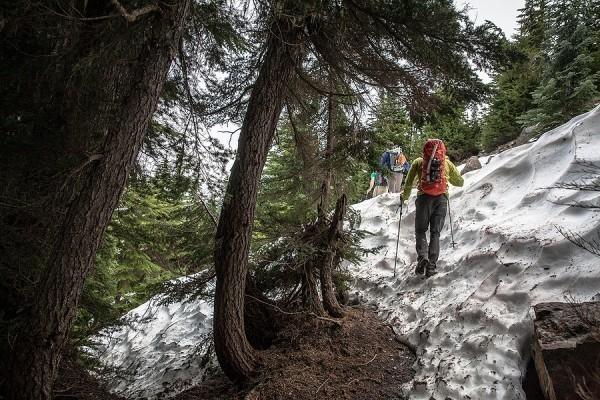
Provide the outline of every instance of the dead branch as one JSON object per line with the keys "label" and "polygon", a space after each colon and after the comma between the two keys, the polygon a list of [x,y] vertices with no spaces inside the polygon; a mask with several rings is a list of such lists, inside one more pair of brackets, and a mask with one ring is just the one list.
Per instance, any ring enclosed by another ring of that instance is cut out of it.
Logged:
{"label": "dead branch", "polygon": [[279,312],[286,315],[308,315],[320,320],[326,321],[334,324],[339,327],[342,327],[342,323],[333,319],[325,317],[319,316],[313,312],[305,312],[301,311],[295,312],[291,312],[285,311],[276,305],[261,300],[253,296],[246,294],[245,296],[254,300],[262,304],[269,306],[273,308]]}
{"label": "dead branch", "polygon": [[589,240],[580,235],[580,234],[566,229],[555,225],[555,227],[562,236],[569,241],[578,247],[583,249],[596,256],[600,257],[600,230],[597,233],[598,238]]}
{"label": "dead branch", "polygon": [[111,0],[111,2],[122,16],[129,22],[131,23],[135,22],[137,18],[146,14],[156,11],[160,11],[159,7],[154,4],[150,4],[134,10],[129,12],[124,8],[118,0]]}
{"label": "dead branch", "polygon": [[588,183],[583,181],[579,180],[574,182],[557,183],[549,188],[556,188],[569,190],[582,191],[600,191],[600,184],[596,182]]}
{"label": "dead branch", "polygon": [[69,172],[63,183],[60,188],[59,192],[63,191],[67,185],[69,181],[83,170],[86,166],[95,161],[101,160],[105,156],[102,154],[93,154],[88,156],[82,163]]}
{"label": "dead branch", "polygon": [[573,207],[573,208],[577,208],[588,209],[593,210],[600,209],[600,204],[592,204],[588,202],[577,201],[569,202],[553,201],[549,201],[552,203],[557,205]]}

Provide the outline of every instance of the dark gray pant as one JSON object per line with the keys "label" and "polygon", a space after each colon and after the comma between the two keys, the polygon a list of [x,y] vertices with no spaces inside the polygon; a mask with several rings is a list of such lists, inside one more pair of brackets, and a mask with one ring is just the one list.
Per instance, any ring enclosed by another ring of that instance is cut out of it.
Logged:
{"label": "dark gray pant", "polygon": [[[446,195],[432,196],[425,194],[417,195],[416,203],[415,229],[416,241],[416,249],[419,261],[426,258],[434,268],[439,258],[440,248],[439,243],[440,233],[444,225],[447,209],[447,199]],[[430,239],[428,245],[426,233],[430,228]]]}

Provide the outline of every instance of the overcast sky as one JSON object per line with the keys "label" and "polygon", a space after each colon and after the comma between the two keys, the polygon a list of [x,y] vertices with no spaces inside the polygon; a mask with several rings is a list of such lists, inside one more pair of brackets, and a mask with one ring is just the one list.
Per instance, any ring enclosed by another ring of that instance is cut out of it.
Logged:
{"label": "overcast sky", "polygon": [[467,4],[472,8],[470,11],[471,18],[475,20],[479,24],[483,23],[485,20],[489,20],[499,26],[504,32],[508,39],[514,34],[517,27],[517,20],[518,9],[523,7],[525,0],[457,0],[456,4],[461,7]]}

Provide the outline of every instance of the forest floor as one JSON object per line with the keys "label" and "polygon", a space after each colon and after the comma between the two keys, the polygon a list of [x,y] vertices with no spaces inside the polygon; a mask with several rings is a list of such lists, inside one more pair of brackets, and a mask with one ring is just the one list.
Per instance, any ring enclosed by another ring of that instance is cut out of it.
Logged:
{"label": "forest floor", "polygon": [[68,353],[63,359],[60,365],[57,379],[54,386],[53,395],[53,400],[124,400],[124,398],[108,391],[104,384],[90,374],[87,370],[74,360],[72,353]]}
{"label": "forest floor", "polygon": [[347,315],[341,320],[341,326],[304,316],[291,316],[269,349],[260,352],[262,372],[251,387],[243,390],[234,388],[223,375],[215,377],[178,395],[176,400],[219,399],[271,400],[279,399],[310,400],[326,398],[361,400],[390,399],[402,398],[401,391],[402,384],[411,380],[414,375],[413,364],[416,356],[406,346],[398,342],[391,328],[383,323],[373,312],[366,309],[346,308]]}

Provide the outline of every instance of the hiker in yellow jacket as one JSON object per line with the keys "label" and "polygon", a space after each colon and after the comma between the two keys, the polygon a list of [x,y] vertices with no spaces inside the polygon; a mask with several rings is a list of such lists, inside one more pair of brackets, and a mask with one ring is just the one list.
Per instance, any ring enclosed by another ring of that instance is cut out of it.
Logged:
{"label": "hiker in yellow jacket", "polygon": [[[415,224],[415,231],[417,258],[416,274],[421,274],[425,272],[426,278],[437,274],[436,265],[440,254],[439,241],[440,233],[444,225],[448,204],[448,183],[459,187],[463,186],[464,181],[457,168],[446,156],[445,144],[440,139],[430,139],[424,144],[423,156],[414,160],[406,178],[404,190],[401,198],[402,202],[406,201],[410,195],[415,178],[419,175],[417,198],[415,202],[416,207]],[[428,245],[426,235],[428,228],[430,232],[430,239]],[[443,164],[440,160],[444,160]]]}

